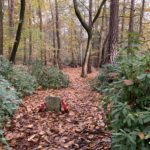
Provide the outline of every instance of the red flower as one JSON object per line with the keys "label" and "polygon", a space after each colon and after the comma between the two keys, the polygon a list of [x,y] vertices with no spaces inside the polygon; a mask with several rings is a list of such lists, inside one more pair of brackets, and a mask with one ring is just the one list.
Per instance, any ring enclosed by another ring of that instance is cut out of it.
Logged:
{"label": "red flower", "polygon": [[46,111],[46,103],[42,103],[39,107],[39,108],[38,112],[42,112]]}
{"label": "red flower", "polygon": [[69,112],[68,105],[64,100],[61,100],[61,111],[67,113]]}

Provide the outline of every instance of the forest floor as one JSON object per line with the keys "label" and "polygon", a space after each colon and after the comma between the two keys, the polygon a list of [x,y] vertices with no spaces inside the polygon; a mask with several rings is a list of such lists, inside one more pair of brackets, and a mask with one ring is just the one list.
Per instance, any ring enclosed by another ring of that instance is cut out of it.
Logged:
{"label": "forest floor", "polygon": [[[10,144],[12,150],[109,150],[111,141],[109,132],[105,130],[106,126],[103,120],[104,112],[102,111],[98,111],[98,105],[101,95],[98,93],[91,90],[89,83],[89,81],[95,77],[97,73],[95,70],[89,77],[85,79],[80,77],[81,68],[65,68],[63,71],[68,75],[70,79],[70,83],[68,88],[61,89],[57,90],[40,90],[36,91],[33,95],[25,97],[22,105],[15,114],[11,121],[6,124],[5,129],[5,136],[8,140]],[[59,96],[67,102],[69,106],[69,113],[65,113],[59,112],[60,113],[52,112],[38,112],[39,105],[44,102],[44,100],[48,95]]]}

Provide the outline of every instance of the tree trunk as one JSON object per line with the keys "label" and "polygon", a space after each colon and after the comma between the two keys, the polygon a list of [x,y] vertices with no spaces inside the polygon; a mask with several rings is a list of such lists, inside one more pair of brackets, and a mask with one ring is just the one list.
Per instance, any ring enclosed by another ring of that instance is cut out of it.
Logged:
{"label": "tree trunk", "polygon": [[60,26],[59,15],[58,8],[58,4],[57,0],[55,0],[55,4],[56,18],[56,30],[57,44],[57,49],[58,47],[57,52],[57,63],[59,64],[57,64],[60,69],[60,64],[61,66],[60,61],[61,63],[60,54],[61,43],[60,40]]}
{"label": "tree trunk", "polygon": [[[92,27],[92,10],[93,10],[93,0],[89,0],[89,26]],[[87,73],[92,73],[92,65],[91,65],[91,61],[93,61],[91,60],[92,58],[91,58],[91,50],[90,50],[89,58],[88,58],[88,67],[87,67]],[[90,45],[90,48],[92,48],[92,45]],[[91,32],[92,32],[92,29],[91,29]],[[92,38],[92,36],[91,37]],[[91,40],[93,40],[91,39]],[[92,35],[92,34],[91,35]],[[92,42],[92,41],[91,41]]]}
{"label": "tree trunk", "polygon": [[106,54],[107,56],[106,51],[107,49],[106,48],[109,36],[109,32],[105,39],[103,43],[102,51],[101,58],[100,66],[101,68],[103,64],[104,65],[106,62]]}
{"label": "tree trunk", "polygon": [[92,39],[92,35],[90,32],[88,35],[88,40],[86,50],[85,57],[83,63],[81,75],[81,77],[87,77],[87,73],[88,69],[87,71],[88,67],[88,63],[90,55],[91,49]]}
{"label": "tree trunk", "polygon": [[144,13],[145,5],[145,0],[142,0],[142,7],[140,17],[140,21],[139,32],[139,36],[142,36],[142,32],[143,20]]}
{"label": "tree trunk", "polygon": [[57,64],[57,59],[56,46],[56,33],[55,20],[54,14],[52,8],[51,4],[51,0],[49,0],[50,8],[52,20],[52,25],[53,31],[52,29],[53,37],[53,45],[54,51],[53,49],[54,54],[53,57],[54,55],[53,60],[53,65],[56,66],[57,66],[58,62]]}
{"label": "tree trunk", "polygon": [[3,55],[3,2],[4,1],[0,0],[0,55]]}
{"label": "tree trunk", "polygon": [[101,24],[100,34],[99,41],[99,45],[98,50],[99,48],[98,57],[98,62],[96,67],[99,68],[101,63],[102,55],[102,45],[103,47],[102,42],[103,35],[104,23],[105,13],[106,9],[105,11],[106,7],[104,7],[102,17],[102,24],[101,22],[102,26]]}
{"label": "tree trunk", "polygon": [[24,20],[25,8],[25,0],[21,0],[21,2],[20,15],[19,22],[17,32],[15,40],[12,51],[10,58],[10,61],[14,63],[15,63],[16,53],[18,49],[19,44],[21,37],[22,29]]}
{"label": "tree trunk", "polygon": [[[9,12],[9,35],[11,40],[9,41],[11,41],[13,39],[14,35],[13,29],[14,27],[14,0],[8,0],[9,4],[8,3],[9,10],[8,14]],[[11,42],[10,42],[9,49],[9,56],[11,54],[12,46],[11,47]]]}
{"label": "tree trunk", "polygon": [[121,42],[122,44],[120,45],[123,45],[124,35],[124,30],[125,24],[125,20],[126,6],[126,0],[124,0],[123,4],[122,17],[121,30]]}
{"label": "tree trunk", "polygon": [[129,33],[128,36],[128,45],[127,54],[129,55],[133,53],[132,48],[132,40],[131,42],[132,38],[131,35],[134,31],[133,27],[134,25],[134,14],[135,0],[131,0],[131,4],[130,15],[129,27],[128,32]]}
{"label": "tree trunk", "polygon": [[26,38],[24,38],[24,51],[23,64],[26,65],[27,63],[27,47]]}
{"label": "tree trunk", "polygon": [[43,34],[42,36],[43,30],[43,21],[41,7],[41,2],[42,1],[38,0],[38,3],[39,7],[38,5],[39,9],[39,14],[40,24],[39,29],[40,27],[40,42],[41,56],[41,61],[43,61]]}
{"label": "tree trunk", "polygon": [[83,38],[82,33],[83,35],[83,30],[81,26],[80,28],[80,39],[79,43],[80,47],[79,45],[80,49],[80,62],[79,63],[81,67],[83,63]]}
{"label": "tree trunk", "polygon": [[114,61],[115,57],[114,57],[115,55],[113,54],[115,54],[117,50],[118,38],[118,28],[119,18],[118,14],[119,10],[119,1],[117,0],[113,0],[112,2],[111,0],[110,9],[110,17],[109,30],[109,34],[107,46],[107,50],[106,63],[114,63],[115,59]]}
{"label": "tree trunk", "polygon": [[32,14],[31,9],[31,4],[29,4],[29,14],[30,12],[29,21],[29,63],[32,63],[32,17],[31,12]]}

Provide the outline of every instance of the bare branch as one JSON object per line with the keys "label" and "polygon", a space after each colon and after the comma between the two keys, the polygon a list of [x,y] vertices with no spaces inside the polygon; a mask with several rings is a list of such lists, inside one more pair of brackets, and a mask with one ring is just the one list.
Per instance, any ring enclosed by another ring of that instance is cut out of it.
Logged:
{"label": "bare branch", "polygon": [[77,1],[75,0],[73,0],[75,12],[80,22],[86,31],[89,32],[90,28],[87,23],[86,23],[79,10]]}
{"label": "bare branch", "polygon": [[103,6],[106,2],[108,0],[103,0],[100,5],[96,14],[92,22],[92,25],[95,23],[99,16],[101,12]]}

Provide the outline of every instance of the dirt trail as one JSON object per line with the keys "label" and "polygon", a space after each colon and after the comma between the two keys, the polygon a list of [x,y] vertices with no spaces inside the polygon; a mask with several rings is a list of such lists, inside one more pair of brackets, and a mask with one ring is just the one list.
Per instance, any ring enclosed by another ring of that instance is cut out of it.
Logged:
{"label": "dirt trail", "polygon": [[[70,80],[70,84],[68,88],[63,89],[59,90],[54,90],[36,91],[34,95],[25,97],[23,104],[23,106],[19,108],[11,122],[8,123],[5,128],[5,134],[11,146],[12,150],[109,150],[110,141],[109,134],[105,130],[105,125],[103,121],[103,113],[97,110],[98,103],[100,99],[100,95],[98,93],[91,91],[88,81],[96,76],[96,72],[92,73],[88,78],[84,79],[80,77],[80,68],[76,69],[72,68],[67,68],[63,71],[69,75]],[[49,95],[61,96],[69,105],[69,113],[65,114],[61,113],[49,112],[37,112],[37,109],[41,102],[43,104],[44,98]]]}

